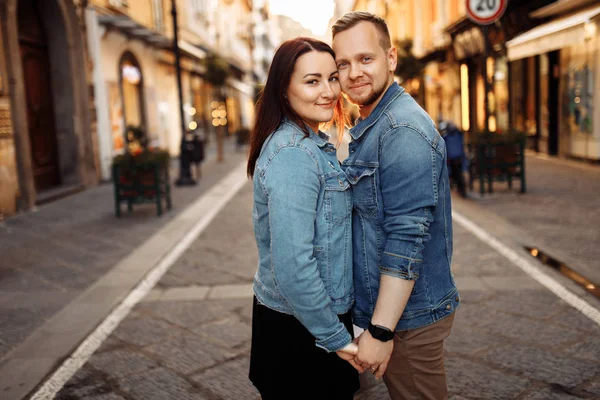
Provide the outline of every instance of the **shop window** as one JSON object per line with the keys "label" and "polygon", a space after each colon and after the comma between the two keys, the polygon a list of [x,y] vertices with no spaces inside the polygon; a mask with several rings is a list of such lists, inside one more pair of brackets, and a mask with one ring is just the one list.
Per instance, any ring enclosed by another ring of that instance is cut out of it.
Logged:
{"label": "shop window", "polygon": [[124,125],[126,130],[128,126],[145,127],[143,92],[143,75],[139,63],[133,54],[129,52],[125,52],[121,58],[119,65],[120,85],[120,89],[122,101]]}
{"label": "shop window", "polygon": [[536,65],[534,56],[527,59],[526,68],[526,83],[527,87],[525,103],[526,107],[525,122],[525,132],[530,136],[535,136],[537,133],[537,109],[538,109],[536,101]]}
{"label": "shop window", "polygon": [[594,87],[593,72],[588,64],[572,64],[568,70],[568,107],[571,127],[573,132],[591,134],[593,131],[593,91]]}
{"label": "shop window", "polygon": [[525,127],[524,100],[525,93],[524,80],[524,60],[517,60],[511,63],[510,87],[511,103],[511,112],[514,130],[525,131]]}

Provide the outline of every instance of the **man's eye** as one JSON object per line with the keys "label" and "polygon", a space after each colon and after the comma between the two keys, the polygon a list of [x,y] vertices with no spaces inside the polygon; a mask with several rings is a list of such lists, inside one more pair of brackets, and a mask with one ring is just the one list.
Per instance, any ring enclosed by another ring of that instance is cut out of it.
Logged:
{"label": "man's eye", "polygon": [[372,58],[370,57],[363,57],[363,62],[368,62],[372,60]]}
{"label": "man's eye", "polygon": [[337,66],[338,69],[343,68],[347,66],[347,63],[343,62],[345,63],[339,63]]}

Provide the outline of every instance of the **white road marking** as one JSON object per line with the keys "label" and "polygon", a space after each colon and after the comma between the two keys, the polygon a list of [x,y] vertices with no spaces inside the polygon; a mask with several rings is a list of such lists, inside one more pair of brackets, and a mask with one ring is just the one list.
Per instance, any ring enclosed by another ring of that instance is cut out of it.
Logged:
{"label": "white road marking", "polygon": [[505,257],[535,280],[548,289],[561,299],[585,315],[600,326],[600,310],[592,306],[586,301],[573,293],[556,280],[544,272],[539,268],[491,235],[464,216],[453,210],[453,220],[458,223],[492,248]]}
{"label": "white road marking", "polygon": [[233,197],[247,181],[245,173],[246,165],[242,163],[185,211],[175,219],[185,218],[187,210],[200,208],[206,210],[202,217],[193,227],[156,266],[152,268],[146,276],[130,293],[80,345],[33,395],[29,400],[40,400],[53,399],[68,380],[77,372],[108,337],[125,317],[129,314],[133,307],[145,297],[172,265],[210,223],[218,213]]}

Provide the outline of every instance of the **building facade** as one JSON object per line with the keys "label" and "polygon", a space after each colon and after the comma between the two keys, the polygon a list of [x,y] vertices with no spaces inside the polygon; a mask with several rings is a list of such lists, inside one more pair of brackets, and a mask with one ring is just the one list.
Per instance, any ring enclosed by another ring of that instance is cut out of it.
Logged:
{"label": "building facade", "polygon": [[354,9],[373,12],[385,18],[388,23],[393,41],[412,38],[414,54],[420,59],[423,69],[421,79],[401,80],[401,84],[414,96],[436,122],[439,118],[450,119],[465,131],[474,132],[488,131],[501,134],[513,131],[524,132],[528,137],[528,147],[546,154],[600,161],[600,134],[599,109],[593,105],[594,96],[600,95],[599,37],[600,9],[596,0],[532,0],[509,3],[504,15],[499,21],[485,29],[469,20],[466,13],[466,1],[460,0],[355,0]]}
{"label": "building facade", "polygon": [[531,17],[544,22],[507,42],[507,57],[510,64],[512,125],[519,130],[526,131],[531,138],[532,147],[541,153],[588,160],[600,161],[600,109],[593,104],[600,94],[600,36],[598,29],[600,22],[600,6],[596,1],[572,0],[561,0],[531,12]]}
{"label": "building facade", "polygon": [[[183,124],[186,130],[199,130],[208,138],[221,126],[231,135],[241,128],[250,128],[253,121],[253,101],[255,93],[254,52],[256,21],[253,16],[254,6],[250,0],[0,0],[0,174],[0,219],[21,210],[30,210],[36,205],[110,179],[112,158],[126,150],[125,132],[128,126],[143,128],[153,146],[168,149],[173,156],[179,155],[182,129],[173,44],[172,4],[176,4],[182,74]],[[228,72],[225,84],[214,88],[208,78],[206,58],[219,59]]]}
{"label": "building facade", "polygon": [[12,215],[18,209],[30,209],[39,203],[97,182],[98,163],[94,151],[96,135],[94,96],[91,76],[93,67],[87,50],[84,14],[85,4],[71,0],[0,0],[0,114],[0,216]]}

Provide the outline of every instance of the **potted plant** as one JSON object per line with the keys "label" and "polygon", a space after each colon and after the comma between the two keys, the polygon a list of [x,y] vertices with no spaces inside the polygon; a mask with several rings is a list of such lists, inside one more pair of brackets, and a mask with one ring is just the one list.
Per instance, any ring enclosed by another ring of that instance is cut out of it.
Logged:
{"label": "potted plant", "polygon": [[115,198],[115,209],[117,217],[121,217],[120,204],[125,201],[128,206],[128,211],[132,211],[133,204],[152,203],[156,204],[158,216],[162,215],[162,200],[166,201],[167,210],[171,208],[169,173],[169,152],[163,149],[149,147],[147,137],[142,127],[128,126],[125,137],[127,144],[125,153],[115,156],[112,163],[112,170]]}

